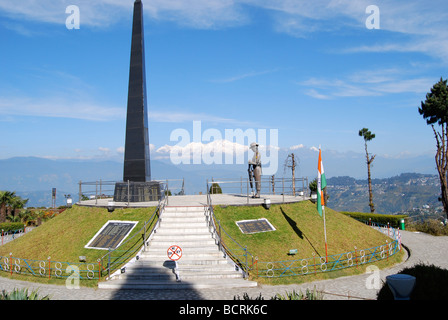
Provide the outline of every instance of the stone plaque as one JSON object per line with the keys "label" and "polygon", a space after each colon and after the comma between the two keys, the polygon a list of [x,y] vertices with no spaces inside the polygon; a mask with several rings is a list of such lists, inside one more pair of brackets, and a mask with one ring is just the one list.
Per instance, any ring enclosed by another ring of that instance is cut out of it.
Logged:
{"label": "stone plaque", "polygon": [[237,221],[236,223],[240,229],[242,233],[246,234],[250,234],[263,232],[274,231],[276,230],[273,226],[266,218],[261,218],[263,219],[251,220]]}
{"label": "stone plaque", "polygon": [[107,250],[110,248],[114,249],[118,247],[125,239],[129,235],[132,230],[138,223],[137,221],[119,221],[111,220],[104,224],[103,226],[84,248],[94,249]]}

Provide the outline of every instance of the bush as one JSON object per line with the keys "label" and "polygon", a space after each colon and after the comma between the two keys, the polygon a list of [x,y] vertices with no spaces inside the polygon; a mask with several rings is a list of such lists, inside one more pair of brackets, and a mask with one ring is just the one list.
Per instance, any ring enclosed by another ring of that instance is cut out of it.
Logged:
{"label": "bush", "polygon": [[[444,300],[448,299],[448,270],[432,265],[427,265],[422,262],[411,267],[405,268],[398,273],[401,274],[407,274],[416,277],[416,283],[410,297],[411,300]],[[377,300],[393,300],[393,295],[387,283],[384,283],[377,296]]]}
{"label": "bush", "polygon": [[39,297],[37,290],[32,291],[29,295],[28,293],[28,289],[15,289],[10,293],[9,293],[2,289],[2,293],[0,295],[0,300],[50,300],[49,296]]}
{"label": "bush", "polygon": [[[303,293],[299,290],[298,292],[294,290],[291,292],[285,292],[285,295],[277,294],[276,295],[271,297],[270,300],[323,300],[323,293],[319,291],[318,292],[314,286],[314,288],[313,292],[307,288],[305,293]],[[246,293],[244,293],[242,298],[238,295],[239,296],[234,296],[234,300],[264,300],[264,298],[261,294],[261,292],[258,297],[253,298],[251,297]]]}
{"label": "bush", "polygon": [[387,225],[388,221],[389,222],[391,227],[398,228],[401,220],[403,219],[407,220],[405,219],[409,216],[405,215],[396,215],[376,214],[372,213],[352,212],[339,212],[345,215],[349,216],[357,220],[364,222],[368,222],[370,217],[372,222]]}
{"label": "bush", "polygon": [[409,224],[407,228],[409,230],[413,230],[423,232],[431,235],[438,236],[444,236],[448,235],[448,227],[444,225],[438,220],[432,219],[430,219],[423,222],[413,223]]}
{"label": "bush", "polygon": [[0,226],[0,233],[2,229],[5,232],[14,231],[19,230],[24,228],[24,224],[21,222],[7,222],[5,223],[1,223]]}
{"label": "bush", "polygon": [[210,188],[209,193],[212,194],[222,194],[222,190],[220,186],[218,185],[220,184],[214,183],[213,183]]}

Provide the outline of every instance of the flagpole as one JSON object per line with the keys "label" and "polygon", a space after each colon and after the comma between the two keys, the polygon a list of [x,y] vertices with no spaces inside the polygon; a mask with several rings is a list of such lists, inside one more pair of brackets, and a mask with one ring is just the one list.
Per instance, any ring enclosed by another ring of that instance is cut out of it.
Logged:
{"label": "flagpole", "polygon": [[319,144],[319,149],[318,170],[318,212],[319,210],[319,205],[321,209],[324,225],[324,235],[325,245],[326,263],[328,263],[328,252],[327,243],[326,228],[325,207],[325,199],[324,190],[326,186],[326,180],[323,167],[321,155],[321,147]]}
{"label": "flagpole", "polygon": [[322,210],[323,212],[324,229],[325,246],[326,262],[327,264],[328,262],[328,253],[327,244],[326,227],[325,211],[325,207],[324,206]]}

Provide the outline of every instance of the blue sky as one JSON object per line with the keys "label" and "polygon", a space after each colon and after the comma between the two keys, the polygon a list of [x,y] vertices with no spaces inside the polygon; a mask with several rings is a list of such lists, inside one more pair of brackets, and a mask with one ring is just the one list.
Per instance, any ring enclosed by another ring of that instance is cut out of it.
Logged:
{"label": "blue sky", "polygon": [[[365,126],[377,135],[369,145],[369,151],[384,157],[407,159],[422,155],[433,156],[435,148],[433,132],[417,111],[426,94],[437,80],[448,77],[448,7],[446,1],[388,1],[210,0],[143,0],[144,8],[148,102],[152,158],[166,158],[168,150],[178,142],[170,140],[170,133],[179,128],[192,132],[193,121],[201,121],[202,129],[216,129],[224,135],[225,129],[278,130],[278,147],[287,150],[309,149],[321,145],[323,150],[338,152],[341,156],[364,152],[363,140],[357,134]],[[48,0],[31,1],[0,0],[0,157],[33,156],[52,158],[122,160],[123,154],[133,0],[111,0],[83,1]],[[66,29],[66,7],[77,5],[80,12],[80,29]],[[373,4],[379,8],[380,29],[368,29],[366,8]]]}

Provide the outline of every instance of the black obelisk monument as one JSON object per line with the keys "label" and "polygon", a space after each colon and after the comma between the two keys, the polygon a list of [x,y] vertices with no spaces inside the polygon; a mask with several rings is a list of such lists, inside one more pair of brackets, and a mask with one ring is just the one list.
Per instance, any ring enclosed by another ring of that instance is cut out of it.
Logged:
{"label": "black obelisk monument", "polygon": [[123,201],[138,202],[158,200],[160,196],[160,190],[159,183],[151,180],[149,140],[146,85],[145,62],[144,30],[143,25],[143,6],[141,0],[135,0],[134,5],[131,50],[128,93],[126,131],[123,182],[116,183],[114,197],[114,201],[122,202]]}

